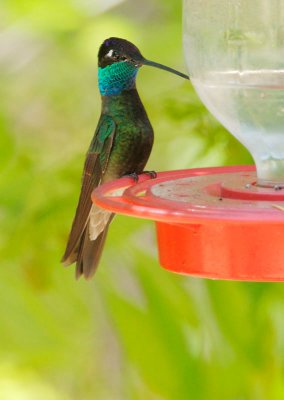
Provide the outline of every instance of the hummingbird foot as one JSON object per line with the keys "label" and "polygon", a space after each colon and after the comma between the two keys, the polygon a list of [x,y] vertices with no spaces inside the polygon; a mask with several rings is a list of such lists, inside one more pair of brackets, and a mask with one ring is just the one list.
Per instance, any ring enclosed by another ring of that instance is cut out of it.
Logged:
{"label": "hummingbird foot", "polygon": [[152,170],[148,171],[143,171],[143,174],[149,175],[150,179],[154,179],[158,176],[157,175],[156,171]]}
{"label": "hummingbird foot", "polygon": [[123,177],[127,177],[132,178],[135,183],[137,183],[139,181],[139,177],[137,173],[136,172],[132,172],[134,173],[131,173],[123,175]]}
{"label": "hummingbird foot", "polygon": [[[135,172],[127,174],[126,174],[122,177],[129,177],[133,179],[136,184],[139,180],[139,175]],[[157,173],[155,171],[151,170],[152,171],[144,171],[140,174],[145,174],[149,176],[151,180],[152,179],[155,179],[157,177]]]}

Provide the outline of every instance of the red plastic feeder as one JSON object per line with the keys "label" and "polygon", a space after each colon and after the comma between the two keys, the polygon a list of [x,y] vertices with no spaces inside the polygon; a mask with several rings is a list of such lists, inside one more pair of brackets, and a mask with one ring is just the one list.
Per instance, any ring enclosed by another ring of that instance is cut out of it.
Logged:
{"label": "red plastic feeder", "polygon": [[93,192],[92,199],[97,205],[116,213],[155,220],[156,222],[160,264],[165,268],[174,272],[207,278],[255,281],[284,281],[284,188],[262,188],[255,185],[256,179],[255,166],[236,166],[195,169],[159,173],[156,179],[151,179],[146,175],[140,175],[138,183],[134,183],[132,178],[123,178],[100,186]]}

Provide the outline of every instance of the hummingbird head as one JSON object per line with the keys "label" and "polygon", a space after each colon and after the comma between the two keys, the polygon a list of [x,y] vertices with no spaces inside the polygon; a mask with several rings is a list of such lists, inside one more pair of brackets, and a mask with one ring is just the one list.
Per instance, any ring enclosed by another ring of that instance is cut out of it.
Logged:
{"label": "hummingbird head", "polygon": [[113,37],[112,38],[106,39],[101,46],[99,50],[98,57],[98,63],[99,67],[103,68],[109,65],[116,63],[126,63],[124,62],[130,63],[134,66],[138,68],[142,65],[142,60],[144,59],[139,50],[136,46],[127,40]]}
{"label": "hummingbird head", "polygon": [[98,63],[99,69],[98,73],[99,77],[99,88],[102,95],[115,95],[119,94],[124,90],[128,90],[135,87],[136,76],[139,68],[144,65],[152,66],[158,68],[163,69],[189,80],[188,76],[173,69],[158,63],[145,59],[137,47],[130,42],[124,39],[113,37],[110,38],[105,40],[100,47],[98,55]]}

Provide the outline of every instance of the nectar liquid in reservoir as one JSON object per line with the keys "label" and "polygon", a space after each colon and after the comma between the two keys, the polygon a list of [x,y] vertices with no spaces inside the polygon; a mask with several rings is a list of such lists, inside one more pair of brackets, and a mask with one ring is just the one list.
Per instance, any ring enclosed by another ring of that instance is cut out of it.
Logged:
{"label": "nectar liquid in reservoir", "polygon": [[243,143],[251,153],[255,161],[257,170],[258,184],[266,186],[284,185],[284,70],[250,70],[242,72],[238,71],[216,72],[208,73],[205,79],[191,79],[201,99],[207,107],[231,133]]}

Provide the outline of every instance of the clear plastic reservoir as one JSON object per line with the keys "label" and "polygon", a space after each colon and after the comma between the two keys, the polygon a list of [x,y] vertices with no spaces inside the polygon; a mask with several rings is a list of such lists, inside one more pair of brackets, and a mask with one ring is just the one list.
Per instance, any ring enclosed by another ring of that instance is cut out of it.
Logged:
{"label": "clear plastic reservoir", "polygon": [[284,30],[284,0],[258,1],[256,6],[255,0],[184,0],[184,48],[188,69],[194,86],[201,99],[210,111],[237,139],[245,145],[252,155],[256,163],[258,184],[266,186],[283,185],[284,181]]}

